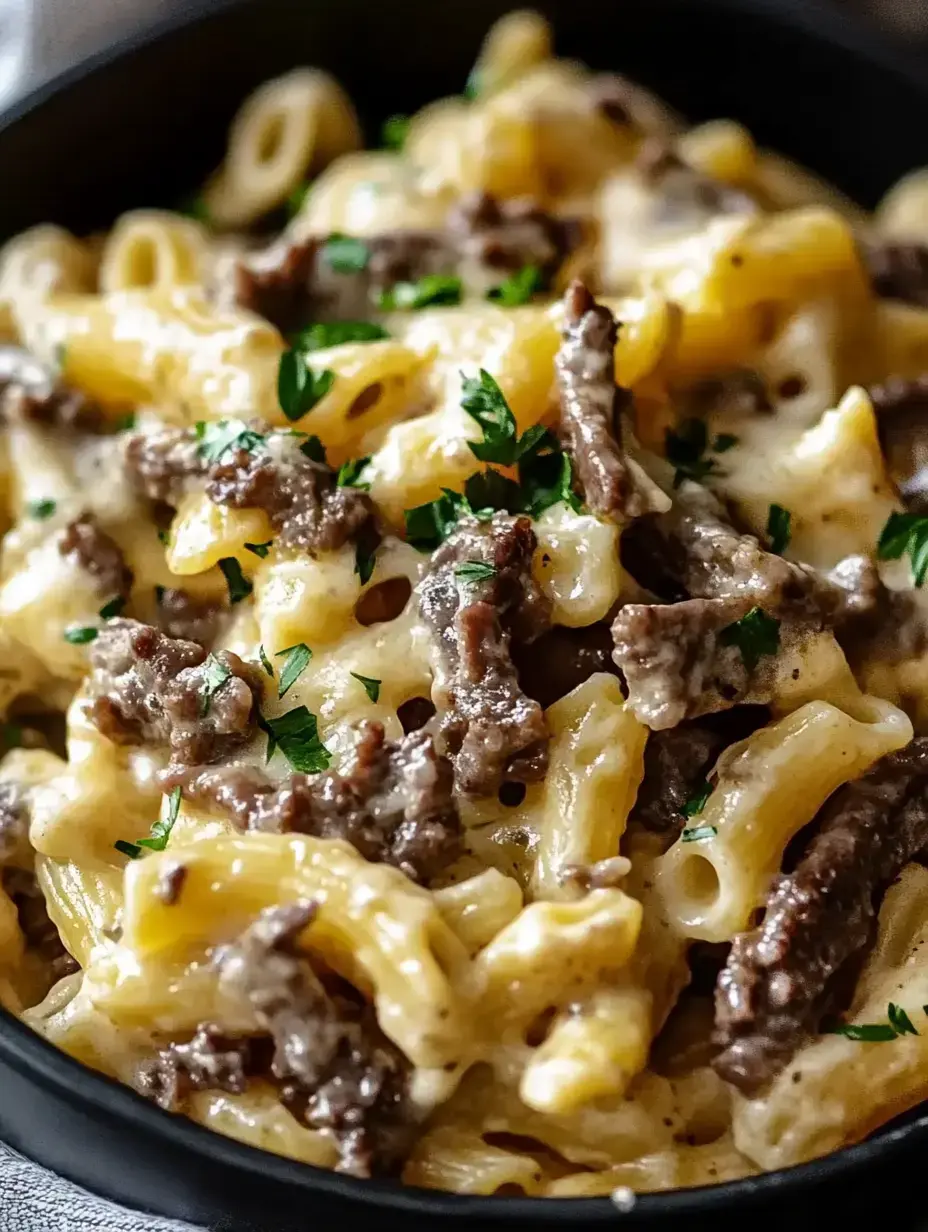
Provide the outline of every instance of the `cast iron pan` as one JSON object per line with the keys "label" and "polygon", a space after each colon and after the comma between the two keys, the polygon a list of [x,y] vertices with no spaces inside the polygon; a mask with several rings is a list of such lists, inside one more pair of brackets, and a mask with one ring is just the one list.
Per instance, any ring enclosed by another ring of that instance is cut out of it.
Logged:
{"label": "cast iron pan", "polygon": [[[0,117],[0,238],[38,222],[57,221],[80,231],[104,225],[126,207],[176,204],[221,158],[228,121],[249,89],[297,64],[318,64],[334,72],[349,89],[372,133],[386,112],[405,111],[462,87],[485,29],[512,5],[503,0],[390,0],[224,0],[207,6],[199,0],[182,20],[84,63]],[[127,1089],[82,1067],[0,1012],[0,1137],[24,1153],[88,1188],[132,1207],[233,1232],[301,1232],[337,1214],[366,1226],[425,1229],[440,1219],[480,1229],[623,1222],[626,1226],[755,1226],[777,1215],[793,1229],[842,1219],[849,1228],[880,1207],[884,1182],[896,1192],[912,1154],[928,1142],[928,1116],[915,1115],[862,1145],[787,1172],[707,1189],[641,1197],[631,1215],[621,1215],[609,1201],[467,1198],[350,1180],[242,1146],[149,1106]],[[818,170],[867,205],[902,173],[928,161],[928,91],[917,68],[900,64],[863,35],[801,0],[555,0],[537,2],[555,21],[559,51],[639,78],[693,119],[735,115],[759,138]]]}

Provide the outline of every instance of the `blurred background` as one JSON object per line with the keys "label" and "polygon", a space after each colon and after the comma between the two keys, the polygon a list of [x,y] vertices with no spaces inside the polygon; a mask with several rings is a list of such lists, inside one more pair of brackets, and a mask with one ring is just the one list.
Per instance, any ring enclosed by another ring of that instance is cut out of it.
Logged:
{"label": "blurred background", "polygon": [[[191,0],[0,0],[0,108],[20,94],[127,34],[155,24],[190,7]],[[928,0],[803,0],[808,5],[841,9],[872,25],[887,40],[896,41],[902,49],[923,54],[928,65]],[[532,0],[513,0],[513,7],[528,6]],[[309,3],[313,0],[294,0],[294,4]],[[603,4],[618,3],[622,0],[603,0]]]}

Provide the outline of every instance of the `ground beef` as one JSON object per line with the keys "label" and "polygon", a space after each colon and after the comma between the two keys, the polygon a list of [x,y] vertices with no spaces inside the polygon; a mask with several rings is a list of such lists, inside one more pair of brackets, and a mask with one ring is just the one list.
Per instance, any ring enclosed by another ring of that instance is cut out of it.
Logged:
{"label": "ground beef", "polygon": [[190,1041],[183,1043],[172,1043],[138,1068],[135,1084],[140,1093],[167,1111],[181,1112],[191,1092],[213,1089],[241,1095],[246,1089],[249,1074],[255,1069],[254,1043],[251,1039],[230,1037],[214,1024],[204,1023],[199,1026]]}
{"label": "ground beef", "polygon": [[381,295],[400,282],[415,282],[429,275],[462,275],[497,270],[512,272],[530,264],[538,267],[544,279],[550,277],[580,237],[577,225],[556,219],[532,203],[520,200],[500,202],[484,193],[476,193],[454,206],[443,229],[394,232],[363,238],[367,258],[363,269],[352,271],[333,269],[327,258],[326,238],[295,241],[284,235],[262,252],[247,255],[228,269],[216,292],[221,305],[237,304],[263,316],[287,334],[312,321],[368,319],[378,306]]}
{"label": "ground beef", "polygon": [[200,454],[197,438],[194,432],[166,426],[158,431],[131,434],[126,441],[125,458],[127,473],[137,489],[150,499],[176,507],[187,493],[204,478],[207,468]]}
{"label": "ground beef", "polygon": [[870,389],[869,393],[876,413],[881,443],[890,476],[908,510],[920,514],[928,513],[928,374],[911,380],[896,377]]}
{"label": "ground beef", "polygon": [[54,982],[78,970],[78,965],[65,948],[57,928],[49,917],[45,897],[34,874],[24,869],[8,867],[2,871],[2,885],[17,909],[18,921],[28,949],[38,955]]}
{"label": "ground beef", "polygon": [[696,227],[707,224],[714,216],[729,214],[754,214],[759,211],[756,203],[746,192],[705,175],[684,161],[664,137],[654,137],[643,142],[636,159],[636,166],[645,184],[653,194],[655,210],[654,224],[673,227],[685,225]]}
{"label": "ground beef", "polygon": [[215,640],[226,608],[212,600],[196,596],[185,590],[173,588],[162,588],[157,595],[157,625],[168,637],[194,642],[208,648]]}
{"label": "ground beef", "polygon": [[187,765],[219,762],[253,735],[262,686],[260,673],[227,650],[214,657],[231,673],[228,679],[210,696],[207,709],[204,702],[209,656],[201,645],[167,637],[153,627],[131,620],[119,619],[108,622],[90,648],[89,715],[102,734],[117,744],[132,745],[145,744],[169,748],[173,760]]}
{"label": "ground beef", "polygon": [[85,514],[69,523],[59,537],[58,546],[60,554],[73,562],[92,576],[101,595],[127,598],[131,589],[133,576],[125,561],[125,557],[118,543],[100,527],[93,515]]}
{"label": "ground beef", "polygon": [[[547,764],[547,731],[541,707],[523,693],[510,653],[510,640],[531,641],[545,629],[548,619],[547,604],[530,571],[536,541],[529,519],[498,513],[485,522],[466,517],[432,556],[430,571],[421,587],[420,611],[433,639],[434,675],[433,698],[439,717],[439,747],[453,760],[456,786],[468,795],[496,793],[504,780],[529,781],[543,777]],[[457,570],[475,564],[493,569],[491,576],[479,580],[457,575]]]}
{"label": "ground beef", "polygon": [[97,432],[104,426],[105,420],[100,408],[78,391],[64,386],[53,371],[42,364],[26,351],[14,346],[0,344],[0,422],[16,422],[31,421],[63,429]]}
{"label": "ground beef", "polygon": [[598,303],[582,283],[573,282],[565,295],[566,316],[562,344],[555,361],[561,401],[561,430],[586,502],[595,514],[622,520],[665,508],[663,494],[625,457],[619,436],[621,412],[631,406],[631,394],[615,385],[614,358],[618,327],[611,311]]}
{"label": "ground beef", "polygon": [[723,375],[704,379],[689,388],[681,398],[681,415],[703,419],[712,414],[734,419],[750,414],[772,414],[774,410],[765,381],[756,371],[749,369],[737,369]]}
{"label": "ground beef", "polygon": [[817,833],[793,872],[779,878],[768,897],[763,922],[755,931],[737,935],[717,986],[716,1005],[717,1042],[725,1049],[713,1063],[720,1074],[746,1092],[754,1092],[777,1074],[816,1025],[827,1004],[830,986],[843,967],[861,954],[872,940],[881,896],[903,867],[928,844],[928,738],[916,738],[907,748],[882,758],[863,777],[844,786],[829,799],[816,819]]}
{"label": "ground beef", "polygon": [[457,858],[460,851],[460,824],[452,795],[453,777],[450,763],[436,753],[433,736],[418,730],[394,742],[386,741],[382,724],[366,721],[359,723],[358,740],[343,774],[332,771],[311,777],[297,773],[280,784],[272,784],[261,771],[234,767],[168,773],[165,790],[181,784],[187,798],[216,805],[229,814],[242,829],[276,833],[295,832],[350,842],[368,861],[391,863],[416,881],[427,883]]}
{"label": "ground beef", "polygon": [[270,1034],[273,1042],[272,1076],[279,1082],[283,1104],[308,1127],[331,1135],[339,1147],[339,1171],[358,1176],[396,1175],[402,1165],[416,1130],[416,1118],[408,1090],[409,1066],[402,1054],[381,1032],[370,1009],[328,993],[297,943],[300,935],[311,923],[316,910],[310,902],[266,909],[236,942],[216,955],[223,994],[249,1006],[259,1027]]}
{"label": "ground beef", "polygon": [[545,709],[598,672],[617,673],[612,658],[613,643],[608,623],[600,623],[580,628],[555,626],[530,643],[514,643],[511,648],[512,658],[516,666],[522,690]]}
{"label": "ground beef", "polygon": [[879,297],[906,302],[921,307],[928,307],[928,246],[916,243],[888,242],[863,245],[863,259],[874,291]]}
{"label": "ground beef", "polygon": [[29,823],[29,813],[26,792],[20,784],[8,781],[0,782],[0,867],[12,860],[25,851],[27,846]]}

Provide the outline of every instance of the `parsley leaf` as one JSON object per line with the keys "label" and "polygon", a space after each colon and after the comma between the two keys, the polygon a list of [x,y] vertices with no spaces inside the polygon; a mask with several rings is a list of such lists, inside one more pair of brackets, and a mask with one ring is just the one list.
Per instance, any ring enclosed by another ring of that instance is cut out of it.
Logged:
{"label": "parsley leaf", "polygon": [[486,298],[507,307],[519,306],[528,302],[536,292],[541,289],[542,277],[540,268],[536,265],[526,265],[500,284],[487,292]]}
{"label": "parsley leaf", "polygon": [[326,465],[327,461],[326,451],[319,437],[315,435],[308,435],[299,448],[302,453],[311,460],[321,464]]}
{"label": "parsley leaf", "polygon": [[363,685],[368,697],[372,703],[377,703],[379,699],[381,684],[380,680],[366,677],[358,673],[352,672],[349,674]]}
{"label": "parsley leaf", "polygon": [[471,71],[467,79],[463,92],[465,98],[472,101],[479,96],[481,89],[481,80],[479,72],[476,65]]}
{"label": "parsley leaf", "polygon": [[922,586],[928,573],[928,516],[894,512],[890,516],[881,533],[877,548],[877,558],[884,560],[895,560],[907,553],[910,557],[913,579],[916,587]]}
{"label": "parsley leaf", "polygon": [[702,813],[713,789],[707,781],[703,781],[694,790],[682,807],[681,812],[684,817],[689,819]]}
{"label": "parsley leaf", "polygon": [[361,272],[367,268],[370,258],[370,249],[364,241],[337,233],[332,233],[322,246],[321,255],[326,262],[335,272],[347,274]]}
{"label": "parsley leaf", "polygon": [[158,529],[157,536],[160,543],[166,547],[170,547],[170,536],[168,531],[163,529]]}
{"label": "parsley leaf", "polygon": [[888,1005],[888,1023],[872,1024],[857,1024],[847,1023],[838,1025],[829,1033],[842,1035],[852,1040],[866,1042],[886,1042],[907,1034],[915,1035],[919,1034],[905,1010],[891,1001]]}
{"label": "parsley leaf", "polygon": [[274,678],[274,669],[266,654],[263,644],[259,644],[259,657],[262,665],[269,677]]}
{"label": "parsley leaf", "polygon": [[703,458],[708,444],[708,436],[705,422],[698,418],[687,418],[679,424],[677,430],[667,429],[665,433],[665,452],[667,459],[675,467],[674,488],[679,487],[685,478],[700,482],[708,475],[716,470],[715,460]]}
{"label": "parsley leaf", "polygon": [[449,489],[442,489],[442,496],[433,501],[404,511],[405,528],[408,542],[420,551],[431,551],[438,547],[452,531],[458,519],[463,513],[470,512],[470,507],[466,497]]}
{"label": "parsley leaf", "polygon": [[336,482],[338,487],[350,487],[362,490],[369,490],[369,484],[359,482],[360,475],[371,461],[372,456],[368,455],[357,459],[346,461],[339,469]]}
{"label": "parsley leaf", "polygon": [[716,453],[722,453],[726,452],[735,446],[738,442],[739,438],[731,434],[718,434],[712,444],[712,450]]}
{"label": "parsley leaf", "polygon": [[114,848],[132,859],[140,858],[143,847],[156,852],[164,851],[167,847],[172,830],[179,814],[182,793],[179,785],[172,790],[169,799],[168,815],[165,820],[157,819],[150,829],[150,837],[137,840],[136,844],[120,840],[114,843]]}
{"label": "parsley leaf", "polygon": [[285,352],[281,357],[278,378],[278,395],[280,406],[288,420],[295,421],[308,414],[330,390],[335,380],[335,373],[328,369],[318,373],[310,368],[302,351],[292,349]]}
{"label": "parsley leaf", "polygon": [[44,520],[50,517],[55,511],[57,502],[51,499],[38,499],[27,503],[26,508],[28,515],[36,520]]}
{"label": "parsley leaf", "polygon": [[243,449],[249,452],[254,452],[266,443],[266,437],[248,427],[239,421],[228,421],[224,420],[213,423],[201,421],[195,424],[198,453],[207,463],[215,463],[230,449]]}
{"label": "parsley leaf", "polygon": [[122,596],[116,596],[102,607],[99,611],[99,616],[103,619],[110,619],[119,615],[125,607],[127,602],[126,598]]}
{"label": "parsley leaf", "polygon": [[469,560],[457,565],[454,570],[454,575],[457,579],[467,582],[477,582],[486,580],[496,575],[497,571],[495,567],[482,562]]}
{"label": "parsley leaf", "polygon": [[307,180],[298,184],[292,191],[285,202],[285,210],[287,218],[291,220],[302,210],[312,186],[310,181]]}
{"label": "parsley leaf", "polygon": [[13,723],[4,723],[0,725],[0,740],[2,743],[4,751],[21,746],[23,731],[20,725]]}
{"label": "parsley leaf", "polygon": [[312,650],[304,643],[299,643],[276,653],[275,657],[289,656],[282,668],[279,683],[278,697],[283,698],[300,676],[312,657]]}
{"label": "parsley leaf", "polygon": [[761,657],[776,654],[780,643],[780,621],[770,616],[759,607],[754,607],[743,617],[720,632],[719,639],[722,644],[736,646],[740,652],[743,662],[749,671],[754,671]]}
{"label": "parsley leaf", "polygon": [[129,412],[113,420],[113,427],[116,432],[131,431],[136,427],[137,421],[137,412]]}
{"label": "parsley leaf", "polygon": [[702,841],[714,837],[717,833],[717,826],[707,825],[693,828],[684,828],[680,836],[682,842]]}
{"label": "parsley leaf", "polygon": [[188,198],[179,205],[177,212],[204,225],[211,225],[211,216],[205,200],[202,194],[197,194]]}
{"label": "parsley leaf", "polygon": [[369,542],[363,537],[357,541],[355,556],[355,573],[358,574],[362,585],[366,584],[370,579],[374,571],[376,554],[378,544]]}
{"label": "parsley leaf", "polygon": [[385,148],[398,151],[402,149],[405,144],[410,124],[410,116],[402,114],[391,115],[384,123],[382,130],[382,143]]}
{"label": "parsley leaf", "polygon": [[82,645],[87,644],[93,641],[98,637],[99,631],[96,627],[85,626],[87,627],[73,626],[64,631],[64,640],[73,645]]}
{"label": "parsley leaf", "polygon": [[497,510],[516,512],[522,511],[522,494],[518,483],[493,468],[470,475],[465,483],[465,497],[470,510],[479,520],[483,520]]}
{"label": "parsley leaf", "polygon": [[519,460],[519,471],[524,510],[537,519],[546,509],[556,504],[563,502],[576,512],[582,508],[581,502],[573,489],[573,476],[571,459],[566,452],[561,452],[552,436],[550,451],[533,453]]}
{"label": "parsley leaf", "polygon": [[269,762],[278,746],[294,770],[304,773],[317,773],[327,768],[331,760],[331,755],[318,737],[317,718],[304,706],[300,706],[274,719],[259,715],[259,725],[268,737],[267,761]]}
{"label": "parsley leaf", "polygon": [[138,845],[121,840],[117,840],[113,845],[116,850],[132,859],[136,859],[140,857],[142,853],[142,849]]}
{"label": "parsley leaf", "polygon": [[262,559],[266,558],[273,543],[273,539],[259,544],[251,543],[244,543],[245,549]]}
{"label": "parsley leaf", "polygon": [[897,1035],[902,1035],[906,1034],[917,1035],[919,1034],[905,1010],[901,1007],[889,1002],[888,1009],[888,1018],[890,1023],[896,1031]]}
{"label": "parsley leaf", "polygon": [[200,697],[200,716],[204,717],[208,714],[213,697],[232,674],[229,668],[211,653],[205,661],[204,682]]}
{"label": "parsley leaf", "polygon": [[781,554],[789,544],[791,536],[791,515],[790,511],[777,504],[770,504],[766,529],[772,553]]}
{"label": "parsley leaf", "polygon": [[235,605],[252,593],[253,587],[251,583],[244,575],[238,561],[233,557],[219,559],[218,565],[226,580],[228,589],[230,604]]}
{"label": "parsley leaf", "polygon": [[423,277],[415,282],[400,281],[394,284],[392,288],[383,291],[379,298],[379,306],[383,311],[402,310],[416,310],[431,306],[453,306],[461,303],[462,293],[462,281],[459,276],[432,274]]}
{"label": "parsley leaf", "polygon": [[518,455],[517,428],[515,418],[496,380],[485,369],[480,369],[478,378],[464,378],[462,386],[463,393],[461,404],[464,411],[479,424],[483,432],[483,441],[469,443],[470,450],[479,460],[510,465],[514,463]]}
{"label": "parsley leaf", "polygon": [[292,345],[300,351],[309,352],[353,342],[371,342],[390,338],[388,331],[376,323],[364,321],[344,321],[340,322],[315,323],[292,337]]}

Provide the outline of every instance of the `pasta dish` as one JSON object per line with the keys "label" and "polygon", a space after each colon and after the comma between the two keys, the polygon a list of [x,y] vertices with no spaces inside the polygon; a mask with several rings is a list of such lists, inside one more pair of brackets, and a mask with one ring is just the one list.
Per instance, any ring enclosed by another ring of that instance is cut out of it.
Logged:
{"label": "pasta dish", "polygon": [[136,209],[89,238],[43,223],[0,249],[0,464],[4,517],[0,581],[0,1004],[53,1044],[162,1107],[243,1142],[324,1168],[468,1194],[611,1195],[714,1183],[797,1164],[860,1140],[928,1096],[928,409],[928,171],[912,172],[868,215],[809,172],[762,148],[732,119],[690,126],[638,85],[553,56],[547,23],[520,11],[493,26],[462,94],[389,121],[367,151],[350,100],[324,71],[301,68],[261,87],[235,117],[224,163],[183,209]]}

